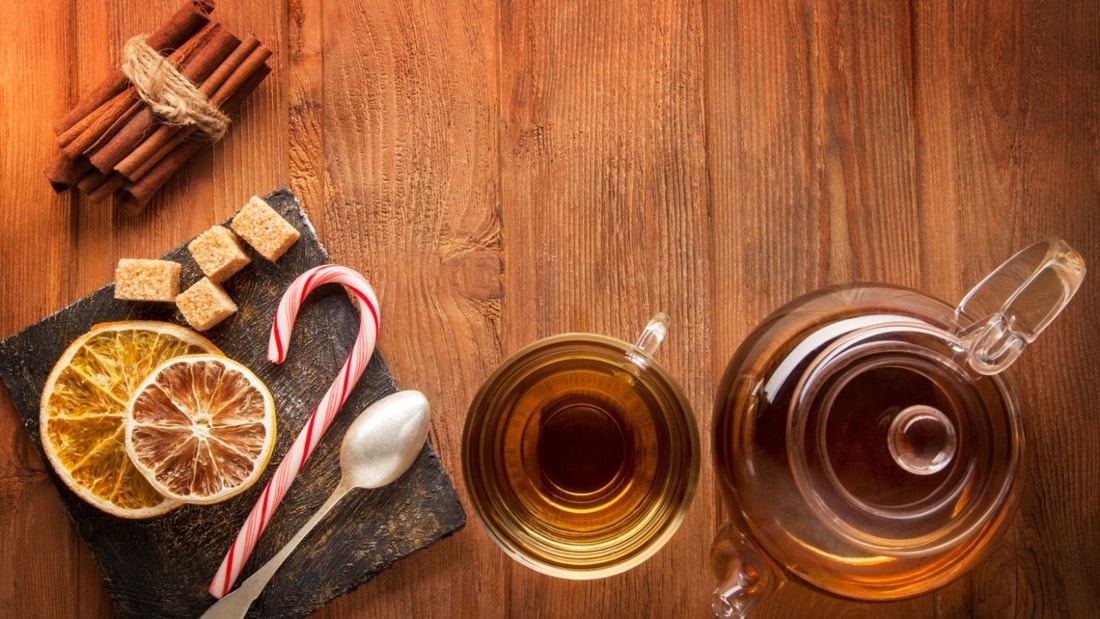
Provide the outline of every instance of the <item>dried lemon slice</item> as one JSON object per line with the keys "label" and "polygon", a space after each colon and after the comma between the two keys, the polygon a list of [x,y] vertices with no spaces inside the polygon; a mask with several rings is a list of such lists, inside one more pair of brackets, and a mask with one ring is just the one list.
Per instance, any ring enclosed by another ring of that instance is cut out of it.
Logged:
{"label": "dried lemon slice", "polygon": [[276,424],[274,400],[263,382],[244,366],[228,358],[211,355],[196,355],[169,360],[162,364],[136,389],[128,407],[125,432],[126,451],[136,467],[157,491],[169,498],[189,503],[215,503],[229,498],[247,489],[258,479],[273,452]]}
{"label": "dried lemon slice", "polygon": [[221,352],[209,340],[188,329],[169,323],[153,321],[124,321],[96,325],[72,342],[56,363],[47,379],[40,401],[40,437],[47,458],[63,482],[79,497],[107,513],[124,518],[147,518],[165,513],[181,504],[165,497],[152,487],[133,465],[124,448],[124,420],[127,404],[139,383],[163,361],[183,355]]}

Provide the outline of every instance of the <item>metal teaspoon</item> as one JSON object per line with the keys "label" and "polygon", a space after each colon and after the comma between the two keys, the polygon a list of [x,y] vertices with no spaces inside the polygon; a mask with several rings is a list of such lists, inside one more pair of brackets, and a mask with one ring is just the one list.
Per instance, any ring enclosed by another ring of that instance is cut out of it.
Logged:
{"label": "metal teaspoon", "polygon": [[417,391],[405,390],[386,396],[366,408],[350,425],[343,438],[340,451],[341,480],[330,496],[284,547],[235,590],[210,607],[199,619],[223,619],[244,617],[252,602],[256,599],[270,579],[302,540],[347,493],[356,488],[379,488],[396,480],[411,466],[419,454],[426,439],[429,425],[429,405],[424,395]]}

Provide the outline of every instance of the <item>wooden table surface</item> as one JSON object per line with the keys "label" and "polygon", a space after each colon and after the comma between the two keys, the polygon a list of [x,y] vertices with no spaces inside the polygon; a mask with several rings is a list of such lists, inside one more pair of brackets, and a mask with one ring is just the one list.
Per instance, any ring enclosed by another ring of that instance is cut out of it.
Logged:
{"label": "wooden table surface", "polygon": [[[133,219],[72,194],[54,195],[42,173],[54,150],[52,124],[114,64],[125,39],[158,26],[178,5],[178,0],[0,2],[0,337],[6,337],[112,280],[119,257],[154,257],[234,213],[252,195],[287,185],[297,192],[334,260],[365,272],[380,293],[384,325],[379,346],[400,385],[425,392],[435,408],[431,435],[471,517],[465,530],[407,559],[317,614],[332,617],[706,617],[709,605],[708,545],[726,510],[719,504],[708,441],[699,490],[682,530],[658,556],[625,575],[592,582],[557,581],[517,566],[498,551],[470,509],[460,467],[460,439],[467,407],[477,387],[503,357],[536,338],[573,329],[632,339],[653,312],[665,309],[675,322],[658,358],[682,383],[706,437],[717,380],[738,343],[777,305],[818,287],[855,280],[891,281],[952,302],[1013,251],[1050,234],[1064,237],[1096,267],[1100,254],[1100,6],[1084,1],[979,0],[974,2],[860,1],[833,6],[811,2],[475,0],[222,2],[213,15],[234,33],[256,35],[274,50],[273,73],[247,103],[224,141],[198,154],[141,215]],[[1100,276],[1090,276],[1072,305],[1013,368],[1027,413],[1029,492],[1002,545],[969,575],[932,595],[890,604],[851,604],[791,583],[756,616],[938,617],[1089,617],[1100,607],[1100,331],[1089,322],[1100,306]],[[0,614],[23,617],[109,617],[113,611],[96,569],[4,390],[0,394]]]}

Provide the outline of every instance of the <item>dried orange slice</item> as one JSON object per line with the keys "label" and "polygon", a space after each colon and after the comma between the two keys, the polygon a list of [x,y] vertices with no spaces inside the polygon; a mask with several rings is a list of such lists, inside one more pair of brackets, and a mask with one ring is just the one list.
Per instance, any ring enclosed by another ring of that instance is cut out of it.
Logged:
{"label": "dried orange slice", "polygon": [[124,444],[126,406],[137,386],[151,371],[165,360],[188,354],[221,352],[209,340],[188,329],[169,323],[153,321],[124,321],[96,325],[72,342],[56,363],[45,383],[40,402],[40,435],[45,454],[62,481],[82,499],[108,513],[125,518],[147,518],[165,513],[181,504],[163,496],[147,482],[129,460]]}
{"label": "dried orange slice", "polygon": [[196,355],[169,360],[157,367],[136,390],[128,408],[125,436],[126,451],[137,468],[155,489],[165,496],[182,502],[206,504],[225,500],[243,491],[256,482],[270,458],[274,447],[276,424],[274,400],[263,382],[246,367],[228,358],[212,355]]}

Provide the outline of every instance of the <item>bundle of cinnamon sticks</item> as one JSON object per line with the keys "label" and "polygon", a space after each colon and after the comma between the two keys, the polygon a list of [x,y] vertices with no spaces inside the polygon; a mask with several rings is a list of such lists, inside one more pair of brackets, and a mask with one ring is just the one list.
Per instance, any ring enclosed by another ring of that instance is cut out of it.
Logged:
{"label": "bundle of cinnamon sticks", "polygon": [[[115,68],[108,77],[89,93],[54,127],[61,152],[45,171],[52,185],[59,193],[74,187],[96,202],[114,196],[116,205],[129,215],[141,212],[152,197],[195,153],[218,138],[186,124],[167,123],[153,112],[120,68]],[[242,41],[209,18],[214,6],[214,0],[188,0],[161,28],[146,38],[144,43],[161,55],[208,100],[210,105],[225,114],[232,114],[271,71],[266,62],[272,53],[251,35]]]}

